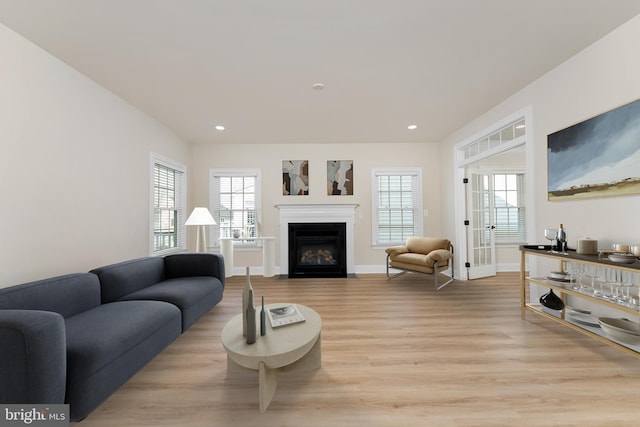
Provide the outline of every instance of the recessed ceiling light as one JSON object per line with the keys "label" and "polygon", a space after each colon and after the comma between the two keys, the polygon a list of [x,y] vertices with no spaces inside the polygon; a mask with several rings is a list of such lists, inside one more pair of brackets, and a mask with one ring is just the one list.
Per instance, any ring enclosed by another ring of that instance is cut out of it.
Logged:
{"label": "recessed ceiling light", "polygon": [[215,129],[219,131],[224,131],[225,129],[225,127],[221,125],[217,125],[216,124]]}
{"label": "recessed ceiling light", "polygon": [[316,83],[312,85],[312,86],[314,90],[323,90],[324,88],[324,84],[322,83]]}
{"label": "recessed ceiling light", "polygon": [[416,125],[409,125],[408,128],[409,130],[413,130],[417,129],[418,126]]}

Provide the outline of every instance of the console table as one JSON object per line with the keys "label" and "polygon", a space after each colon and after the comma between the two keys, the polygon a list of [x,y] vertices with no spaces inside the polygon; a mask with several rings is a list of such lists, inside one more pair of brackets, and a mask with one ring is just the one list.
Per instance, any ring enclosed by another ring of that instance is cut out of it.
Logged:
{"label": "console table", "polygon": [[231,238],[222,237],[220,238],[221,246],[221,252],[224,258],[225,273],[225,277],[229,277],[233,276],[234,255],[234,241],[262,241],[263,243],[262,251],[263,265],[263,277],[271,277],[275,275],[275,237],[265,237]]}
{"label": "console table", "polygon": [[640,274],[640,261],[630,264],[615,263],[606,258],[601,258],[597,255],[578,254],[575,250],[569,250],[565,253],[550,253],[550,246],[525,245],[520,246],[521,258],[520,274],[521,282],[521,316],[525,320],[525,313],[529,311],[553,320],[604,343],[640,358],[640,345],[625,344],[607,336],[600,328],[591,327],[575,323],[565,317],[565,308],[559,312],[559,317],[543,311],[541,304],[534,302],[529,302],[528,294],[529,288],[528,284],[535,284],[556,291],[564,302],[567,296],[575,297],[582,301],[586,301],[621,312],[620,317],[627,317],[637,322],[640,315],[640,309],[625,306],[568,288],[550,283],[543,277],[526,277],[526,255],[531,256],[555,259],[561,264],[560,269],[561,271],[563,261],[603,267]]}

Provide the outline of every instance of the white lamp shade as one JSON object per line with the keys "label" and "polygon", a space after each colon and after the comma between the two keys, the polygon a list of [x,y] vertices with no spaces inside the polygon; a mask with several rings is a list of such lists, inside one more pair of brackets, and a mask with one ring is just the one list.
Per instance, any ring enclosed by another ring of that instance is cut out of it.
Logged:
{"label": "white lamp shade", "polygon": [[213,217],[206,207],[196,207],[194,209],[185,223],[186,226],[195,225],[215,225],[216,223]]}

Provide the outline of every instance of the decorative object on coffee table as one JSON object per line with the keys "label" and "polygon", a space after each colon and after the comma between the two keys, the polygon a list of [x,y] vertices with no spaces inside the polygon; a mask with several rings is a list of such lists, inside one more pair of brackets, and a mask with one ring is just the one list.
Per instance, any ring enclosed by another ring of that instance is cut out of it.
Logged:
{"label": "decorative object on coffee table", "polygon": [[[246,278],[244,287],[242,295],[242,303],[243,325],[243,336],[247,336],[247,331],[246,314],[248,306],[250,299],[250,292],[253,292],[253,290],[250,279],[250,268],[248,265],[246,268]],[[253,304],[253,300],[251,297],[251,304]]]}
{"label": "decorative object on coffee table", "polygon": [[256,339],[256,312],[255,308],[253,304],[253,291],[252,288],[249,292],[249,300],[248,305],[246,311],[246,323],[247,327],[246,336],[246,340],[247,344],[251,344],[255,343]]}
{"label": "decorative object on coffee table", "polygon": [[289,325],[305,321],[304,317],[298,309],[295,304],[288,304],[271,307],[269,308],[268,313],[269,318],[271,326],[275,328],[282,326]]}
{"label": "decorative object on coffee table", "polygon": [[266,316],[264,302],[264,296],[262,296],[262,307],[260,315],[260,332],[261,336],[267,335],[266,334]]}

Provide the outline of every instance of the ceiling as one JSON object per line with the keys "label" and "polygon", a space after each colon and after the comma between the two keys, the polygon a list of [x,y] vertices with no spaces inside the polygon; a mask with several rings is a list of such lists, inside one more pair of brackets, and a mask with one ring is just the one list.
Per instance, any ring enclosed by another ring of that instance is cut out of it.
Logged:
{"label": "ceiling", "polygon": [[[178,0],[0,0],[1,22],[161,122],[188,141],[196,143],[388,143],[439,141],[639,13],[640,0]],[[314,83],[324,83],[324,90],[313,90]],[[226,126],[224,131],[214,130],[217,124]],[[411,123],[419,126],[414,130],[406,129]]]}

